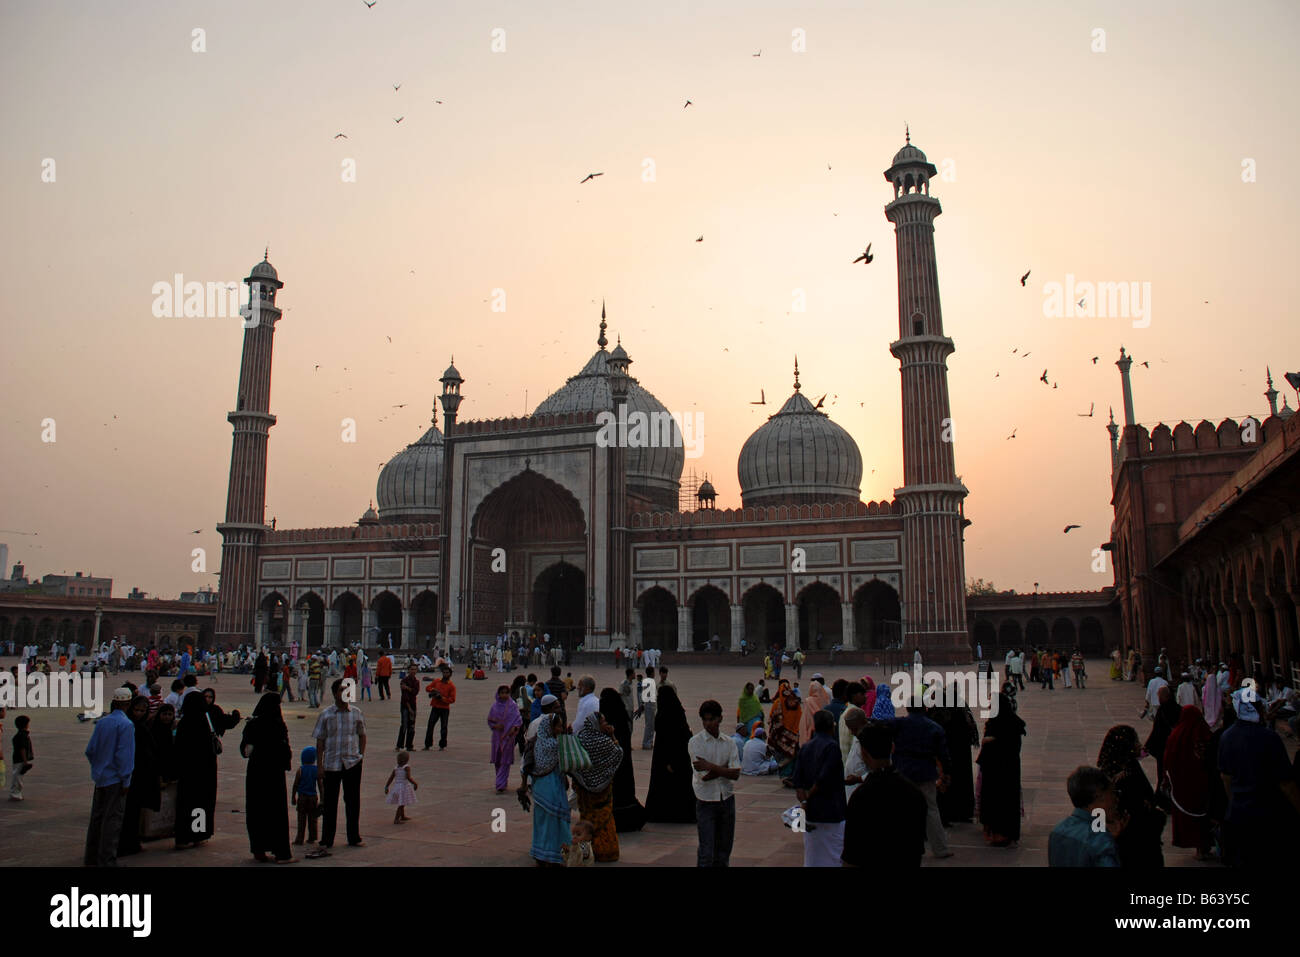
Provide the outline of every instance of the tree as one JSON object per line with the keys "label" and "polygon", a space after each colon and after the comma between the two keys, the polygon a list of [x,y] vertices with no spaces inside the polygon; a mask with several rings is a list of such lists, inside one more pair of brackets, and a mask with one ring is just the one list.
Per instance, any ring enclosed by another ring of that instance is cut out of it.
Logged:
{"label": "tree", "polygon": [[994,584],[981,578],[969,579],[967,585],[967,593],[968,597],[975,596],[982,596],[999,594],[998,590]]}

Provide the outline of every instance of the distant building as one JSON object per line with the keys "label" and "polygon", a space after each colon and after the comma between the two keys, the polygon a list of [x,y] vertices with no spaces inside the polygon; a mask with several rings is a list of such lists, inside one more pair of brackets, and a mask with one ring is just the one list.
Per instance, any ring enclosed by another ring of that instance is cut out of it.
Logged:
{"label": "distant building", "polygon": [[137,587],[133,587],[127,597],[130,600],[145,600],[148,598],[148,594],[142,591]]}
{"label": "distant building", "polygon": [[182,602],[201,604],[216,604],[218,597],[218,592],[210,586],[206,586],[195,591],[185,591],[181,592],[178,600]]}
{"label": "distant building", "polygon": [[112,579],[89,576],[77,571],[74,576],[47,574],[41,579],[40,589],[43,594],[76,597],[84,597],[107,598],[111,596]]}
{"label": "distant building", "polygon": [[1149,668],[1163,647],[1173,660],[1206,657],[1215,662],[1235,658],[1248,675],[1300,684],[1300,419],[1284,401],[1280,410],[1269,373],[1267,419],[1245,418],[1241,421],[1159,424],[1149,431],[1136,422],[1129,372],[1133,359],[1120,350],[1125,425],[1110,423],[1114,517],[1110,543],[1125,646],[1138,649]]}

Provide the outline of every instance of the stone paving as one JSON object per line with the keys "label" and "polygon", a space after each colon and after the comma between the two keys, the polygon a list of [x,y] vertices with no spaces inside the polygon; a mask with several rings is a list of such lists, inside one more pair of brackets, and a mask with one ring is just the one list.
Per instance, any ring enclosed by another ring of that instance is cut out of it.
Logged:
{"label": "stone paving", "polygon": [[[393,700],[361,702],[369,733],[363,776],[361,828],[366,847],[348,849],[340,836],[332,857],[317,861],[300,859],[294,867],[394,865],[529,866],[530,821],[511,792],[495,794],[486,716],[497,686],[514,676],[490,674],[487,681],[464,681],[462,671],[455,678],[459,697],[452,710],[448,750],[421,751],[428,698],[422,694],[411,773],[419,783],[418,805],[408,809],[411,823],[393,825],[393,809],[384,804],[383,785],[394,765],[398,705]],[[977,824],[956,824],[948,834],[955,856],[942,862],[926,858],[925,866],[1045,866],[1048,833],[1071,810],[1064,780],[1077,764],[1094,762],[1105,731],[1116,723],[1134,723],[1145,738],[1146,727],[1135,719],[1143,704],[1140,686],[1101,678],[1084,690],[1044,691],[1033,685],[1020,694],[1020,712],[1027,723],[1022,772],[1025,818],[1018,849],[987,848]],[[73,709],[8,711],[3,745],[9,761],[14,716],[30,714],[36,765],[26,779],[25,802],[13,802],[0,793],[0,865],[79,866],[93,790],[83,752],[94,725],[77,721]],[[201,848],[175,852],[169,839],[148,842],[144,853],[121,861],[128,868],[193,864],[253,866],[244,827],[244,763],[237,753],[239,729],[229,732],[220,764],[215,837]],[[737,788],[737,824],[733,866],[802,864],[801,839],[781,824],[780,813],[793,804],[793,793],[773,778],[741,778]],[[696,835],[694,826],[650,824],[640,833],[620,835],[621,865],[695,865]],[[709,696],[720,700],[730,715],[744,682],[760,676],[734,666],[677,666],[670,671],[696,730],[698,704]],[[218,705],[250,714],[255,699],[248,676],[226,674],[199,686],[216,688]],[[284,711],[295,756],[310,742],[316,714],[302,702],[285,700]],[[636,785],[642,801],[648,788],[651,752],[640,750],[641,724],[633,732]],[[1166,830],[1166,864],[1195,866],[1194,851],[1169,847]],[[598,689],[621,681],[621,672],[605,666],[595,671]],[[491,821],[496,808],[505,810],[506,832],[494,832]],[[826,670],[828,679],[856,677],[854,670]],[[1109,662],[1090,662],[1092,673],[1105,676]],[[512,789],[518,781],[518,763],[512,770]],[[1143,762],[1154,779],[1154,759]]]}

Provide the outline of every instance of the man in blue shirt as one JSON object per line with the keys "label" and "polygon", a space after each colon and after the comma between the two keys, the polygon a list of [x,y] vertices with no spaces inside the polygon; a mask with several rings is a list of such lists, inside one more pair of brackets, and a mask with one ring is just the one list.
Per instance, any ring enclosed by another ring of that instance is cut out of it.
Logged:
{"label": "man in blue shirt", "polygon": [[1049,839],[1049,867],[1120,867],[1114,839],[1126,822],[1118,811],[1115,793],[1110,780],[1104,772],[1094,767],[1080,766],[1071,775],[1066,785],[1075,811],[1054,828]]}
{"label": "man in blue shirt", "polygon": [[793,780],[804,816],[804,867],[822,866],[839,868],[843,851],[846,805],[844,781],[845,774],[840,752],[835,719],[827,709],[814,713],[814,733],[808,743],[800,748]]}
{"label": "man in blue shirt", "polygon": [[951,760],[946,741],[946,735],[942,727],[924,715],[920,701],[914,698],[906,716],[895,720],[896,733],[894,763],[900,773],[921,791],[927,801],[927,840],[933,855],[940,859],[954,856],[948,845],[937,802],[937,792],[940,782],[946,788]]}
{"label": "man in blue shirt", "polygon": [[97,721],[85,752],[95,785],[90,824],[88,829],[84,857],[85,866],[115,866],[127,795],[135,762],[135,728],[125,711],[132,699],[132,692],[124,686],[113,693],[110,713]]}

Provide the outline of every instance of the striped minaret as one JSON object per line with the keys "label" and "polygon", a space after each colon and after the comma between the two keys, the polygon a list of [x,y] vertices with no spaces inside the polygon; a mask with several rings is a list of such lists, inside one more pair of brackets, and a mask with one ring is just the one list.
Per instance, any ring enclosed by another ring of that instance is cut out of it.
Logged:
{"label": "striped minaret", "polygon": [[884,176],[894,189],[894,199],[884,209],[896,232],[900,337],[889,348],[901,364],[904,486],[894,491],[903,513],[904,553],[902,612],[906,648],[919,648],[927,662],[970,662],[971,652],[966,626],[963,542],[963,501],[967,491],[955,474],[952,425],[947,380],[946,358],[955,350],[952,340],[944,336],[933,235],[933,219],[941,213],[940,203],[929,194],[929,184],[937,171],[922,151],[910,144],[910,133]]}
{"label": "striped minaret", "polygon": [[223,541],[215,637],[218,647],[261,640],[255,633],[258,553],[267,529],[264,520],[268,433],[277,420],[269,411],[273,334],[281,312],[275,304],[276,293],[283,285],[265,256],[245,280],[249,289],[249,302],[244,311],[244,338],[236,409],[227,415],[234,432],[225,521],[217,526]]}

